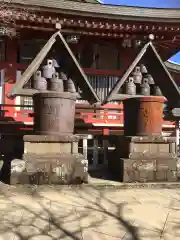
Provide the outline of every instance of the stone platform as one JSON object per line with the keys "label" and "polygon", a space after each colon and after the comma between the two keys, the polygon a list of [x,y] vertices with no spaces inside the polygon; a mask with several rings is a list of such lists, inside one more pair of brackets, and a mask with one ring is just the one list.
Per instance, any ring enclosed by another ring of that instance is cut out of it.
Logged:
{"label": "stone platform", "polygon": [[124,158],[135,159],[147,158],[149,159],[172,158],[176,158],[177,156],[176,142],[176,138],[174,137],[152,136],[118,136],[116,139],[116,144],[118,145],[117,152],[120,156]]}
{"label": "stone platform", "polygon": [[80,139],[81,138],[77,135],[72,135],[74,134],[70,135],[25,135],[24,138],[24,151],[25,155],[28,154],[32,153],[35,154],[44,154],[44,155],[48,154],[65,153],[74,154],[78,153],[78,142]]}
{"label": "stone platform", "polygon": [[89,185],[80,187],[64,186],[28,186],[8,186],[0,184],[0,209],[1,213],[0,220],[0,240],[20,240],[24,239],[33,240],[68,240],[72,239],[77,240],[164,240],[176,240],[180,239],[179,227],[180,217],[179,213],[180,207],[180,188],[169,189],[169,185],[163,189],[150,189],[146,188],[142,189],[138,188],[128,189],[121,188],[121,186],[132,184],[118,184],[119,188],[107,188],[104,181],[104,188],[98,189],[95,184],[94,186]]}
{"label": "stone platform", "polygon": [[179,180],[180,174],[179,164],[179,160],[177,157],[177,151],[176,147],[175,138],[171,137],[164,137],[160,136],[156,137],[150,137],[146,136],[142,137],[133,137],[124,136],[116,138],[116,150],[111,153],[111,158],[109,155],[109,167],[112,173],[117,176],[117,180],[124,182],[138,182],[175,181]]}
{"label": "stone platform", "polygon": [[116,164],[114,168],[119,169],[119,172],[121,172],[121,176],[120,176],[119,180],[123,182],[150,182],[167,181],[171,182],[176,181],[179,179],[179,170],[177,166],[178,162],[177,163],[177,159],[146,159],[122,159],[122,158],[117,161],[116,160]]}
{"label": "stone platform", "polygon": [[88,162],[83,155],[78,153],[78,145],[79,137],[75,135],[65,136],[55,135],[57,136],[45,135],[29,135],[24,137],[24,144],[25,148],[23,158],[23,160],[13,160],[11,163],[11,184],[70,184],[86,182],[88,181]]}

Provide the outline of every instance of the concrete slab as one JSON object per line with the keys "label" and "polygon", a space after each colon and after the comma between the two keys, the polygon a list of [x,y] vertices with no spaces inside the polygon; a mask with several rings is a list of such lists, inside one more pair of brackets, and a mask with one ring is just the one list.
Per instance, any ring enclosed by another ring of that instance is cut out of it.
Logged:
{"label": "concrete slab", "polygon": [[89,240],[110,240],[121,239],[146,240],[150,239],[157,240],[162,239],[166,240],[170,239],[180,239],[180,188],[168,189],[153,189],[147,188],[143,189],[137,188],[128,189],[99,187],[93,186],[74,187],[46,186],[38,186],[24,187],[20,186],[12,187],[0,184],[0,240],[20,240],[24,239],[33,240],[61,240],[59,239],[68,240]]}

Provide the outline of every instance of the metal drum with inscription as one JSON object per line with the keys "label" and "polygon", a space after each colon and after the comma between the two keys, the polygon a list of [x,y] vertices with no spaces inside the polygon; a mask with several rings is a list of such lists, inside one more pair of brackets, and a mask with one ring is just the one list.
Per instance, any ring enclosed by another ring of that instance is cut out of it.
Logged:
{"label": "metal drum with inscription", "polygon": [[75,94],[70,93],[66,92],[61,93],[59,92],[47,92],[45,93],[41,92],[43,93],[38,93],[33,96],[34,106],[34,129],[36,133],[43,135],[69,135],[73,134],[74,130],[75,108],[75,104],[76,98]]}
{"label": "metal drum with inscription", "polygon": [[163,97],[149,96],[143,96],[145,97],[133,98],[126,99],[123,101],[124,109],[124,135],[127,136],[156,136],[161,135],[162,131],[163,115],[163,107],[164,99]]}

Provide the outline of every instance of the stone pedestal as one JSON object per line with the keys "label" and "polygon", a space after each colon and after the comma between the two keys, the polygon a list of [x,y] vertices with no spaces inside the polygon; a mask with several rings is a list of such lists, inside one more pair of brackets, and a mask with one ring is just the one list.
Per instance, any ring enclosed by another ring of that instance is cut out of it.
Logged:
{"label": "stone pedestal", "polygon": [[179,170],[177,166],[177,155],[175,138],[169,137],[149,137],[145,136],[141,137],[129,137],[123,136],[116,139],[116,146],[118,146],[114,152],[113,156],[109,162],[109,167],[113,173],[119,181],[128,182],[145,182],[168,181],[178,181]]}
{"label": "stone pedestal", "polygon": [[11,179],[11,184],[19,184],[17,183],[26,184],[70,184],[86,182],[88,181],[87,176],[88,163],[84,156],[78,153],[78,145],[79,137],[74,135],[70,136],[58,136],[36,135],[24,136],[25,148],[23,159],[25,162],[25,167],[21,173],[13,172],[12,170]]}
{"label": "stone pedestal", "polygon": [[73,134],[74,127],[75,102],[76,98],[75,95],[68,92],[62,92],[64,93],[48,91],[50,92],[42,92],[37,94],[33,97],[34,101],[34,135],[28,135],[24,136],[24,153],[23,157],[24,165],[20,160],[19,162],[15,161],[11,163],[11,184],[79,184],[88,181],[88,162],[83,155],[78,153],[78,145],[79,137]]}
{"label": "stone pedestal", "polygon": [[124,100],[124,136],[116,138],[115,144],[116,148],[109,158],[109,167],[113,175],[115,175],[118,180],[125,182],[134,182],[167,181],[177,181],[179,174],[176,144],[176,139],[171,137],[162,137],[161,133],[162,131],[162,109],[164,101],[162,97],[153,97],[132,98]]}

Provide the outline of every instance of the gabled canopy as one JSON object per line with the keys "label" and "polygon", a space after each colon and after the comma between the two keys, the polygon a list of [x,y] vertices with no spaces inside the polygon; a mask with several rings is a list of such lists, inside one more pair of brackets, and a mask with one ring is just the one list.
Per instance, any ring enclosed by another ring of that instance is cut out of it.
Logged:
{"label": "gabled canopy", "polygon": [[150,42],[145,45],[144,46],[134,60],[122,77],[115,85],[110,92],[104,101],[104,103],[110,101],[115,100],[121,87],[128,78],[135,67],[140,61],[146,64],[146,66],[148,70],[151,74],[154,79],[155,83],[155,84],[159,86],[163,94],[167,99],[169,103],[169,106],[173,107],[177,106],[177,105],[180,100],[180,92],[179,88],[173,79],[167,68],[159,55],[156,50],[152,42]]}
{"label": "gabled canopy", "polygon": [[25,71],[22,75],[20,79],[14,85],[7,95],[9,98],[13,98],[18,95],[28,95],[30,96],[37,92],[37,90],[33,91],[33,89],[28,89],[28,93],[23,87],[30,79],[33,75],[38,69],[50,50],[56,41],[58,37],[60,41],[61,41],[64,48],[68,53],[69,61],[67,62],[71,63],[71,68],[69,72],[68,71],[68,65],[67,68],[68,76],[75,80],[78,86],[82,91],[82,96],[84,100],[88,100],[89,102],[94,103],[99,102],[99,99],[97,95],[90,84],[85,73],[83,71],[71,50],[68,45],[66,41],[62,35],[60,31],[59,31],[52,35],[52,36],[40,51]]}

